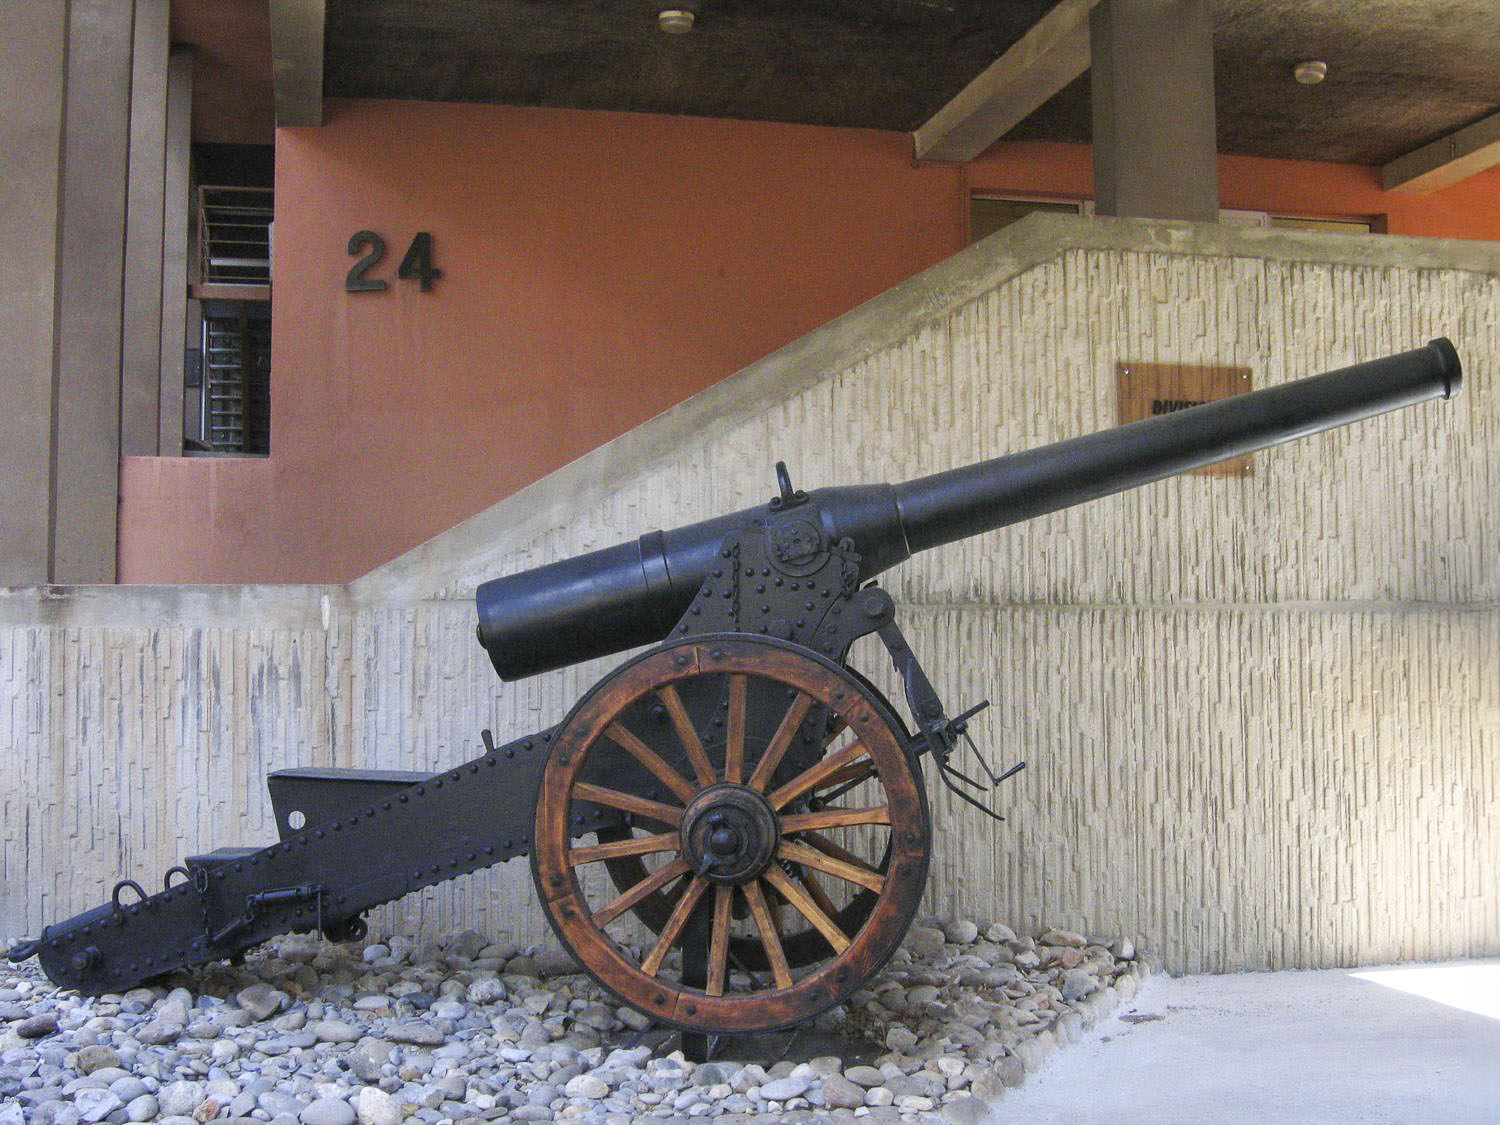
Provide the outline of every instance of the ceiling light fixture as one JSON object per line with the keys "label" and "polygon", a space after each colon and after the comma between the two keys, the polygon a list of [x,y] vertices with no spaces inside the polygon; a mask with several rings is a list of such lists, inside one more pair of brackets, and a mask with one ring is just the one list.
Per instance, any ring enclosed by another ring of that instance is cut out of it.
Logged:
{"label": "ceiling light fixture", "polygon": [[1305,85],[1315,85],[1323,81],[1326,77],[1328,68],[1325,61],[1311,60],[1296,64],[1293,71],[1294,77],[1298,83]]}
{"label": "ceiling light fixture", "polygon": [[695,16],[691,10],[676,8],[662,9],[658,15],[658,26],[661,31],[668,34],[684,34],[689,32],[694,28]]}

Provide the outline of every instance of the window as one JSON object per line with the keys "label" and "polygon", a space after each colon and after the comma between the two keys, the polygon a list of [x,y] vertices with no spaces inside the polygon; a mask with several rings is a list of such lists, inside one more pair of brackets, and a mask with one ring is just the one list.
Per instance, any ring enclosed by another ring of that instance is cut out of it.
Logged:
{"label": "window", "polygon": [[1339,220],[1271,215],[1269,225],[1274,228],[1283,228],[1309,230],[1327,233],[1366,234],[1375,232],[1375,224],[1368,220]]}
{"label": "window", "polygon": [[1089,213],[1085,201],[976,195],[970,200],[970,243],[976,242],[1035,212],[1052,212],[1074,214]]}
{"label": "window", "polygon": [[[1093,200],[1066,200],[1019,196],[973,195],[970,200],[970,243],[976,242],[1037,211],[1089,215],[1093,214]],[[1219,222],[1225,225],[1261,228],[1299,229],[1331,233],[1366,234],[1380,232],[1383,228],[1379,217],[1368,219],[1336,219],[1273,214],[1261,211],[1230,209],[1220,209]]]}
{"label": "window", "polygon": [[184,451],[190,455],[265,455],[269,453],[271,325],[271,290],[273,265],[274,153],[269,146],[200,143],[193,145],[192,244],[184,389]]}
{"label": "window", "polygon": [[200,415],[198,428],[200,452],[263,454],[269,453],[269,386],[271,343],[270,302],[247,300],[240,301],[206,300],[202,302]]}

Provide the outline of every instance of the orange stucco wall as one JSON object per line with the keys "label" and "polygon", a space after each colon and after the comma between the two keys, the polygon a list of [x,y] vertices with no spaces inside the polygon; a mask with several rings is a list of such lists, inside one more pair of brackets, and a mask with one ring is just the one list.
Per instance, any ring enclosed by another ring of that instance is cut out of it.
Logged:
{"label": "orange stucco wall", "polygon": [[[1500,167],[1480,173],[1441,191],[1422,194],[1383,191],[1378,167],[1222,155],[1219,159],[1221,207],[1321,218],[1381,219],[1385,233],[1414,236],[1500,240]],[[965,190],[959,193],[991,191],[1082,198],[1093,196],[1092,154],[1088,146],[1001,142],[964,168]]]}
{"label": "orange stucco wall", "polygon": [[[1090,155],[1081,145],[1002,144],[968,167],[913,166],[906,134],[576,111],[386,102],[331,102],[323,128],[278,131],[271,453],[269,459],[127,458],[122,464],[119,574],[122,581],[343,581],[357,576],[962,247],[969,191],[989,190],[1077,196],[1091,195]],[[1500,239],[1500,171],[1423,198],[1383,194],[1375,169],[1224,157],[1220,166],[1224,206],[1328,216],[1385,215],[1391,233]],[[385,237],[388,255],[374,273],[391,283],[385,293],[345,293],[349,235],[367,227]],[[431,231],[442,278],[429,294],[395,277],[397,263],[417,231]]]}
{"label": "orange stucco wall", "polygon": [[[963,212],[950,169],[911,169],[904,135],[683,118],[412,103],[334,102],[322,128],[278,131],[271,449],[269,460],[131,459],[123,467],[120,572],[124,581],[328,581],[361,574],[955,251],[962,243]],[[391,282],[386,293],[345,293],[348,237],[364,227],[382,234],[389,252],[375,273]],[[426,294],[393,275],[414,233],[431,231],[441,280]]]}

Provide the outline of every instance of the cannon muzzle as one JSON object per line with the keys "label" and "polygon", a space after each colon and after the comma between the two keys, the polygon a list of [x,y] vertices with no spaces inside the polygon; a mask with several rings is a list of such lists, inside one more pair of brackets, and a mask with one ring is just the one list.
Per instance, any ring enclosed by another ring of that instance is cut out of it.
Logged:
{"label": "cannon muzzle", "polygon": [[[1452,397],[1462,382],[1459,356],[1446,338],[1411,351],[898,484],[825,488],[810,492],[804,511],[814,512],[830,545],[849,538],[861,556],[860,577],[865,580],[921,551],[1429,399]],[[511,680],[662,640],[685,611],[715,564],[724,537],[734,530],[776,522],[781,501],[745,510],[486,582],[477,589],[478,636],[502,679]]]}

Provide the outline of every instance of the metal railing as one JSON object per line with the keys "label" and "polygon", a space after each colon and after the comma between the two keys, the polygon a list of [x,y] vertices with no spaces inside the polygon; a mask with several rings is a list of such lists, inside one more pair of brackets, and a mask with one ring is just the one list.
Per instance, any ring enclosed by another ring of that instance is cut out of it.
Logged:
{"label": "metal railing", "polygon": [[207,302],[202,323],[203,378],[200,405],[200,431],[204,445],[215,452],[267,453],[268,449],[271,322],[268,316],[255,314],[266,306],[261,302]]}
{"label": "metal railing", "polygon": [[273,216],[273,189],[258,187],[234,187],[218,185],[200,185],[197,198],[198,262],[200,284],[270,286],[272,262],[270,229]]}

